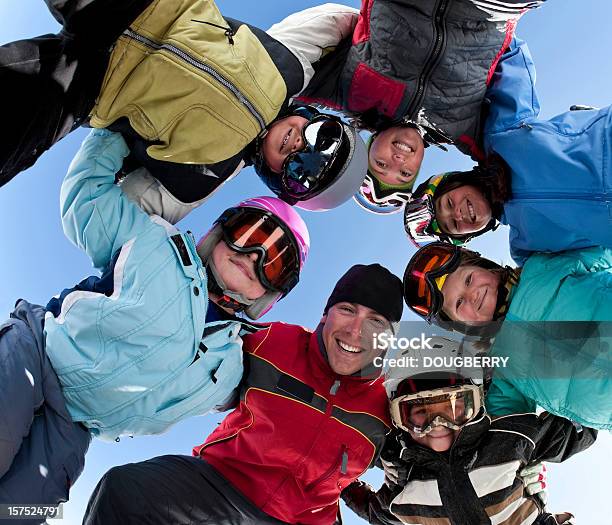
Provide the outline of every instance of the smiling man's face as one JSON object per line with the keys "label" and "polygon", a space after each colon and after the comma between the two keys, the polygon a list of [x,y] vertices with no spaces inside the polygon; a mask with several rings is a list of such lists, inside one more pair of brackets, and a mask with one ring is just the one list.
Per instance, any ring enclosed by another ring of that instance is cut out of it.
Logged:
{"label": "smiling man's face", "polygon": [[219,276],[229,290],[240,294],[249,299],[257,299],[264,295],[266,290],[259,281],[255,267],[259,255],[255,253],[242,254],[233,250],[223,241],[219,241],[212,251],[212,260]]}
{"label": "smiling man's face", "polygon": [[272,124],[263,140],[262,149],[265,161],[269,168],[276,173],[281,173],[283,162],[289,154],[304,149],[302,130],[308,122],[306,118],[294,115],[282,119]]}
{"label": "smiling man's face", "polygon": [[380,333],[391,330],[391,325],[386,318],[372,309],[355,303],[341,302],[331,306],[322,320],[324,324],[322,334],[330,366],[334,372],[340,375],[351,375],[371,364],[373,359],[382,353],[381,349],[374,349],[374,335]]}

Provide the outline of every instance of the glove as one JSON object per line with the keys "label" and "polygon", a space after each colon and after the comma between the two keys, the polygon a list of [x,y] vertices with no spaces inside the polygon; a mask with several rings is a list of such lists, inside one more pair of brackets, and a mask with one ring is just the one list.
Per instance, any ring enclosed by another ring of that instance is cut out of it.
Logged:
{"label": "glove", "polygon": [[412,464],[401,458],[404,450],[406,449],[406,445],[401,435],[396,435],[390,434],[387,438],[379,459],[385,473],[384,483],[387,487],[392,488],[396,486],[404,487],[406,485],[410,472]]}
{"label": "glove", "polygon": [[341,498],[353,512],[363,519],[369,522],[369,499],[374,493],[374,491],[370,485],[362,481],[356,480],[345,488],[341,493]]}
{"label": "glove", "polygon": [[546,506],[547,500],[546,468],[545,463],[541,462],[539,463],[531,464],[522,469],[518,474],[522,481],[527,494],[536,496],[539,499],[543,506]]}
{"label": "glove", "polygon": [[397,486],[404,487],[407,483],[408,477],[411,469],[409,464],[399,458],[387,459],[381,457],[381,461],[384,471],[384,483],[390,488]]}
{"label": "glove", "polygon": [[573,525],[573,522],[570,520],[575,517],[572,514],[568,512],[564,512],[559,514],[555,514],[554,516],[556,520],[559,525]]}

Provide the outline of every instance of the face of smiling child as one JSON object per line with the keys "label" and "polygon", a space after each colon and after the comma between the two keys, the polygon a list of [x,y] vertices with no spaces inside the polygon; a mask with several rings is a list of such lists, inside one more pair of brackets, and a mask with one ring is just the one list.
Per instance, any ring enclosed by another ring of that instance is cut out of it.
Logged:
{"label": "face of smiling child", "polygon": [[489,202],[478,188],[470,185],[464,185],[450,191],[435,199],[436,220],[441,230],[451,235],[463,235],[480,231],[488,224],[492,217],[492,212]]}
{"label": "face of smiling child", "polygon": [[276,173],[281,173],[283,164],[286,158],[289,154],[303,149],[304,145],[302,133],[303,128],[309,122],[306,118],[294,115],[282,119],[272,124],[263,140],[262,149],[266,163],[271,170]]}
{"label": "face of smiling child", "polygon": [[[450,449],[459,432],[442,425],[437,425],[429,433],[421,437],[417,436],[414,432],[410,431],[409,432],[414,441],[437,452],[444,452]],[[434,414],[438,413],[443,416],[446,415],[449,420],[453,420],[453,415],[451,412],[451,407],[449,403],[435,403],[428,406],[427,410],[422,406],[417,405],[412,408],[410,418],[413,423],[418,426],[425,426],[426,420],[429,414]],[[455,416],[463,413],[465,409],[463,399],[457,399],[455,406]]]}
{"label": "face of smiling child", "polygon": [[407,184],[415,178],[423,160],[424,152],[424,143],[418,131],[414,128],[395,126],[377,134],[373,141],[369,151],[369,164],[370,172],[380,181],[386,184],[393,185]]}
{"label": "face of smiling child", "polygon": [[493,319],[497,302],[500,279],[499,275],[483,268],[467,265],[469,266],[461,266],[447,277],[442,287],[441,291],[444,297],[443,310],[452,320],[468,323],[473,322],[487,322]]}

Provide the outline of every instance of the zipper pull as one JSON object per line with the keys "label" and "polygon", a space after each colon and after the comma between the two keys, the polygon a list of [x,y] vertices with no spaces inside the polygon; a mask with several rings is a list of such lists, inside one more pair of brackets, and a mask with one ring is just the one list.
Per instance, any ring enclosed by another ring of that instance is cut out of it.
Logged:
{"label": "zipper pull", "polygon": [[330,389],[329,393],[332,395],[336,395],[337,392],[340,386],[340,380],[336,379]]}
{"label": "zipper pull", "polygon": [[230,27],[226,27],[213,23],[205,21],[195,20],[197,19],[191,19],[191,21],[199,23],[205,24],[222,29],[225,31],[224,33],[227,38],[230,45],[234,45],[234,41],[232,37],[236,34]]}
{"label": "zipper pull", "polygon": [[345,475],[347,474],[348,462],[348,450],[346,446],[343,446],[343,450],[342,457],[341,466],[340,470],[341,474]]}

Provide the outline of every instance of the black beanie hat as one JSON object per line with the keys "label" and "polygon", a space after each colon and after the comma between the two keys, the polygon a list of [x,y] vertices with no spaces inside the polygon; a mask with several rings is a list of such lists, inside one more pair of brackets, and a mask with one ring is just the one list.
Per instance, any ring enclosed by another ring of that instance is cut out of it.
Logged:
{"label": "black beanie hat", "polygon": [[387,269],[379,264],[357,265],[352,267],[340,278],[330,296],[325,307],[324,314],[334,305],[340,302],[346,302],[355,303],[370,308],[386,318],[391,324],[400,322],[403,309],[403,294],[402,281]]}

